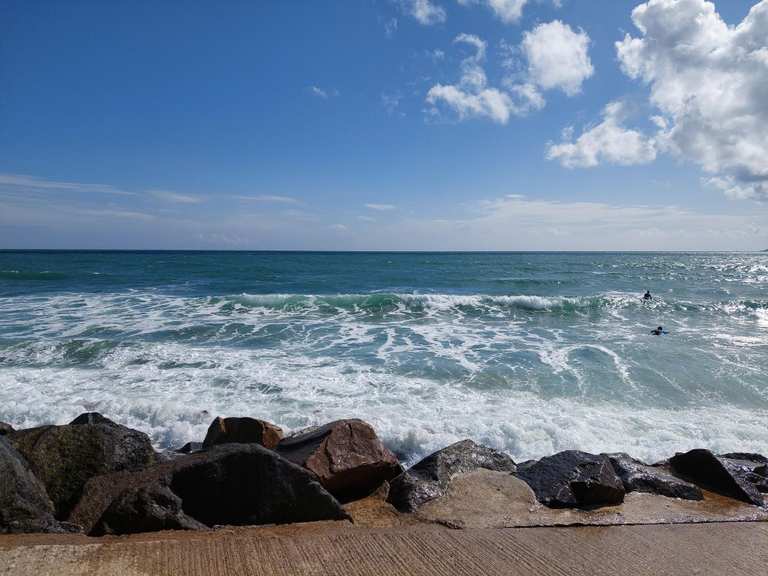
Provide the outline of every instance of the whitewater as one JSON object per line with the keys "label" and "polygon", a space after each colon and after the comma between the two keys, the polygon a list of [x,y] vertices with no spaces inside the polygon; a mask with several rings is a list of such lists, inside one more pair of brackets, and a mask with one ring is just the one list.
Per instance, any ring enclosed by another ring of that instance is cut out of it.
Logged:
{"label": "whitewater", "polygon": [[[172,448],[202,437],[214,415],[247,415],[272,421],[288,431],[345,417],[360,417],[373,425],[390,448],[406,463],[459,439],[471,438],[524,460],[575,447],[592,452],[623,451],[653,461],[696,446],[718,450],[768,452],[768,255],[755,253],[365,253],[0,251],[0,419],[18,427],[67,422],[83,411],[98,411],[121,423],[147,432],[158,448]],[[663,324],[668,335],[651,336],[650,329]],[[640,298],[647,288],[655,297],[647,303]]]}

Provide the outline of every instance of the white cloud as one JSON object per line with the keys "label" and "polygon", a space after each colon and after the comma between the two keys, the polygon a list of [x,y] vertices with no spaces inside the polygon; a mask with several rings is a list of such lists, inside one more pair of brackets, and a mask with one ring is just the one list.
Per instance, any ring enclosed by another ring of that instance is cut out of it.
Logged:
{"label": "white cloud", "polygon": [[101,193],[131,196],[135,195],[135,193],[119,189],[111,185],[61,181],[54,181],[29,175],[11,174],[0,174],[0,186],[8,186],[36,190],[60,190],[89,193]]}
{"label": "white cloud", "polygon": [[401,0],[401,6],[403,11],[414,18],[422,25],[431,25],[444,22],[446,19],[446,13],[443,7],[434,3],[430,0]]}
{"label": "white cloud", "polygon": [[184,204],[196,204],[200,203],[204,200],[197,196],[186,194],[182,194],[170,191],[162,190],[151,190],[147,193],[160,200],[171,203]]}
{"label": "white cloud", "polygon": [[398,26],[398,22],[397,18],[391,18],[384,23],[385,37],[390,38],[397,32]]}
{"label": "white cloud", "polygon": [[309,86],[309,92],[313,95],[319,98],[323,99],[327,99],[331,96],[335,96],[337,92],[333,91],[329,92],[329,91],[314,85]]}
{"label": "white cloud", "polygon": [[[504,89],[489,86],[483,65],[486,52],[486,43],[475,35],[459,34],[453,42],[470,45],[476,51],[461,62],[461,75],[457,84],[435,84],[426,95],[430,115],[437,115],[441,104],[452,110],[460,120],[475,117],[484,117],[505,125],[512,115],[523,116],[546,105],[542,91],[558,88],[571,97],[580,92],[583,81],[594,73],[588,53],[590,39],[584,31],[575,32],[567,25],[557,21],[535,27],[533,31],[525,33],[520,51],[527,62],[527,69],[521,79],[505,78]],[[502,43],[504,53],[503,66],[508,69],[514,68],[516,62],[510,54],[514,52],[508,44]]]}
{"label": "white cloud", "polygon": [[699,250],[758,249],[768,244],[768,230],[763,224],[768,214],[765,210],[733,215],[701,212],[670,205],[624,205],[599,202],[573,202],[523,198],[514,195],[490,200],[470,208],[467,215],[457,218],[410,218],[367,226],[364,234],[349,241],[357,249],[488,250]]}
{"label": "white cloud", "polygon": [[507,123],[514,105],[510,97],[505,93],[497,89],[488,87],[485,72],[481,64],[485,58],[486,43],[477,36],[463,33],[454,38],[455,43],[465,44],[474,48],[474,53],[464,59],[461,65],[461,76],[458,83],[454,85],[435,84],[427,93],[426,102],[432,106],[431,113],[438,114],[437,106],[441,103],[454,111],[461,120],[470,117],[487,117],[496,122],[503,124]]}
{"label": "white cloud", "polygon": [[640,34],[636,38],[628,34],[616,46],[622,70],[630,77],[649,86],[649,101],[660,113],[655,120],[659,130],[655,137],[658,149],[690,160],[711,175],[710,183],[732,197],[768,199],[768,0],[758,1],[739,25],[730,26],[723,21],[712,2],[704,0],[650,0],[636,7],[631,16]]}
{"label": "white cloud", "polygon": [[391,204],[385,204],[369,203],[364,205],[366,208],[377,211],[389,211],[396,210],[396,206]]}
{"label": "white cloud", "polygon": [[578,94],[584,81],[593,75],[594,71],[588,52],[591,38],[582,30],[576,32],[568,25],[558,20],[547,23],[540,24],[530,31],[524,33],[521,47],[528,63],[529,81],[544,90],[559,89],[571,96]]}
{"label": "white cloud", "polygon": [[299,200],[293,197],[276,195],[257,195],[253,196],[245,195],[232,196],[235,199],[245,201],[263,202],[267,203],[290,204],[302,204]]}
{"label": "white cloud", "polygon": [[625,165],[643,164],[653,161],[656,157],[655,142],[637,131],[626,128],[622,125],[624,118],[624,105],[620,102],[612,102],[605,107],[602,122],[586,130],[574,141],[572,140],[573,130],[570,126],[564,132],[562,141],[557,144],[549,144],[546,158],[559,160],[565,167],[593,167],[603,162]]}
{"label": "white cloud", "polygon": [[529,0],[457,0],[459,4],[464,6],[477,5],[481,4],[486,6],[493,11],[496,16],[503,22],[508,24],[515,23],[521,18],[524,8]]}

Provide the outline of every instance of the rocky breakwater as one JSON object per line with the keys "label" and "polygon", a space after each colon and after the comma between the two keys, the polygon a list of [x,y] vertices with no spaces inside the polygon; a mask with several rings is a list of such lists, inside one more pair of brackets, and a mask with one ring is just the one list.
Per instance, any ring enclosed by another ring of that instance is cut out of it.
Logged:
{"label": "rocky breakwater", "polygon": [[366,525],[392,525],[427,521],[455,528],[542,525],[636,523],[767,519],[768,459],[756,454],[717,454],[697,449],[650,466],[625,454],[593,454],[569,450],[534,461],[515,463],[508,455],[466,439],[444,448],[405,470],[377,436],[372,427],[359,419],[340,420],[285,436],[280,428],[268,422],[247,417],[214,419],[204,440],[191,442],[178,451],[154,452],[147,435],[116,423],[98,413],[81,415],[68,425],[18,430],[0,424],[0,533],[80,531],[93,536],[169,530],[206,530],[221,525],[251,525],[340,520]]}

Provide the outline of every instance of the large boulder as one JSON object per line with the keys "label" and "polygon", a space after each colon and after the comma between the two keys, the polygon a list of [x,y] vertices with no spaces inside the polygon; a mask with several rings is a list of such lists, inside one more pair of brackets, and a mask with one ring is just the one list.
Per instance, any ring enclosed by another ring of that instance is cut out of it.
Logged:
{"label": "large boulder", "polygon": [[647,465],[640,461],[635,459],[624,453],[612,453],[607,455],[616,473],[622,481],[626,492],[642,492],[689,500],[703,500],[703,494],[698,487],[675,476],[667,470],[661,467]]}
{"label": "large boulder", "polygon": [[357,418],[337,421],[293,435],[284,439],[277,445],[276,450],[287,459],[312,471],[327,490],[342,502],[346,502],[367,496],[377,489],[383,482],[392,480],[402,472],[402,468],[394,454],[384,446],[371,426]]}
{"label": "large boulder", "polygon": [[210,425],[202,446],[207,449],[215,445],[229,443],[256,443],[271,449],[276,446],[283,436],[282,429],[268,422],[248,417],[233,417],[225,418],[217,417]]}
{"label": "large boulder", "polygon": [[405,512],[413,512],[427,502],[445,494],[452,480],[456,475],[468,473],[480,469],[513,473],[517,470],[514,461],[507,455],[469,440],[463,440],[436,452],[425,458],[392,481],[388,500],[399,510]]}
{"label": "large boulder", "polygon": [[53,516],[54,508],[41,482],[35,477],[22,457],[5,438],[0,437],[0,533],[47,532],[61,532],[66,530]]}
{"label": "large boulder", "polygon": [[109,504],[95,526],[91,528],[91,535],[122,534],[159,531],[164,530],[205,530],[207,526],[184,513],[181,499],[165,484],[158,482],[135,488],[127,488]]}
{"label": "large boulder", "polygon": [[618,477],[608,457],[604,455],[595,455],[579,451],[569,450],[542,459],[517,471],[517,475],[531,486],[539,502],[549,507],[558,508],[574,507],[585,508],[620,504],[624,501],[625,490],[622,480]]}
{"label": "large boulder", "polygon": [[[705,488],[717,493],[760,506],[764,505],[764,499],[760,491],[768,491],[768,479],[765,474],[760,473],[764,465],[760,458],[752,457],[758,455],[733,454],[718,456],[705,449],[695,449],[685,453],[679,453],[669,459],[669,463],[674,471],[683,477]],[[738,456],[733,458],[728,456]]]}
{"label": "large boulder", "polygon": [[13,427],[11,425],[4,422],[0,422],[0,436],[8,435],[9,434],[15,431]]}
{"label": "large boulder", "polygon": [[89,535],[122,534],[161,529],[198,529],[221,525],[246,525],[346,519],[347,515],[335,498],[324,489],[310,472],[284,459],[280,455],[257,444],[229,444],[153,466],[138,472],[122,472],[96,477],[89,481],[79,502],[70,516],[70,521],[80,524]]}
{"label": "large boulder", "polygon": [[95,424],[76,420],[77,424],[58,426],[46,426],[13,432],[8,437],[15,447],[26,459],[35,475],[43,484],[54,505],[57,519],[64,520],[78,500],[86,482],[94,476],[124,470],[139,470],[155,462],[156,456],[149,439],[144,433],[119,425],[102,417]]}

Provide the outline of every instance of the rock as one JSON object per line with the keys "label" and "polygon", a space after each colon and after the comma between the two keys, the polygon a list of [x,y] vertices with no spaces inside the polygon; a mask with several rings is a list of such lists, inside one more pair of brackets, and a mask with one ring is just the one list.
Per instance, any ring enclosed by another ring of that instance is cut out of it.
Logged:
{"label": "rock", "polygon": [[754,463],[758,465],[763,464],[768,464],[768,458],[760,454],[752,453],[743,453],[740,452],[736,453],[728,453],[720,455],[721,458],[725,458],[735,460],[741,460],[750,462]]}
{"label": "rock", "polygon": [[13,427],[11,425],[4,422],[0,422],[0,436],[8,435],[9,434],[15,431]]}
{"label": "rock", "polygon": [[203,450],[203,444],[199,442],[188,442],[176,451],[177,453],[182,454],[189,454],[197,452]]}
{"label": "rock", "polygon": [[438,451],[427,457],[390,482],[389,500],[398,510],[411,513],[427,502],[444,494],[450,485],[452,478],[458,474],[470,472],[479,469],[514,473],[517,467],[510,457],[502,453],[469,440],[463,440]]}
{"label": "rock", "polygon": [[215,445],[229,443],[256,443],[271,449],[276,446],[283,436],[282,429],[266,421],[245,417],[235,417],[225,418],[217,417],[210,425],[203,443],[203,448],[209,448]]}
{"label": "rock", "polygon": [[83,413],[70,422],[69,425],[105,424],[116,427],[120,425],[96,412],[90,412],[88,413]]}
{"label": "rock", "polygon": [[74,425],[48,426],[18,431],[8,436],[15,447],[26,459],[35,475],[43,484],[54,505],[56,519],[65,520],[78,499],[86,482],[93,476],[123,470],[138,470],[155,462],[155,455],[148,437],[141,432],[113,423],[100,422],[95,424],[82,423]]}
{"label": "rock", "polygon": [[403,471],[395,455],[387,449],[379,439],[371,426],[358,419],[336,421],[286,438],[277,445],[276,450],[287,459],[312,471],[327,490],[342,502],[346,502],[367,496],[379,487],[383,482],[392,480]]}
{"label": "rock", "polygon": [[204,530],[208,527],[195,520],[183,512],[181,499],[171,491],[168,486],[158,483],[138,488],[130,488],[126,490],[111,503],[99,520],[98,525],[91,530],[91,535],[97,536],[108,534],[123,534],[169,530]]}
{"label": "rock", "polygon": [[70,516],[70,520],[83,526],[87,533],[95,535],[107,533],[122,534],[153,530],[158,528],[197,529],[219,525],[245,525],[347,519],[347,515],[334,497],[325,490],[310,472],[284,459],[280,455],[257,444],[228,444],[159,464],[137,472],[121,472],[95,477],[87,483],[82,497]]}
{"label": "rock", "polygon": [[738,459],[714,455],[711,451],[704,449],[695,449],[685,453],[679,453],[669,459],[670,464],[675,472],[695,483],[714,492],[760,506],[764,505],[764,500],[757,486],[768,486],[766,477],[757,472],[761,466],[760,462],[756,462],[752,459]]}
{"label": "rock", "polygon": [[538,508],[542,508],[530,487],[522,480],[508,472],[493,471],[485,469],[478,469],[470,472],[457,474],[452,480],[445,494],[424,503],[415,514],[419,519],[455,528],[501,528],[518,523],[526,524]]}
{"label": "rock", "polygon": [[703,500],[703,495],[700,489],[695,485],[676,477],[663,468],[647,465],[635,459],[624,453],[605,454],[609,459],[616,473],[622,481],[626,492],[645,492],[675,498],[690,500]]}
{"label": "rock", "polygon": [[603,455],[595,455],[579,451],[569,450],[541,459],[536,463],[518,471],[517,475],[530,485],[540,503],[553,508],[577,507],[584,508],[619,504],[623,502],[625,491],[623,483],[614,470],[609,459]]}
{"label": "rock", "polygon": [[53,517],[54,507],[41,482],[36,478],[23,458],[6,438],[0,437],[0,533],[47,532],[61,532],[68,531]]}

